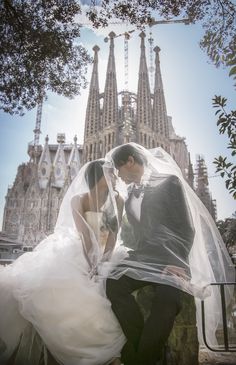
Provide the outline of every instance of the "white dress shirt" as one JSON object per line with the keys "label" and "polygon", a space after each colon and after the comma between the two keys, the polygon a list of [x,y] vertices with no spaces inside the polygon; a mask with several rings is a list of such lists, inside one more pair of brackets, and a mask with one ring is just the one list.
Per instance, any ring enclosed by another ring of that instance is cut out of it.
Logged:
{"label": "white dress shirt", "polygon": [[[140,197],[135,197],[135,195],[133,193],[130,200],[129,209],[130,213],[139,221],[140,221],[141,211],[142,202],[144,194],[144,191],[142,191],[139,196]],[[132,187],[133,187],[138,189],[140,186],[144,187],[147,185],[148,185],[151,173],[152,172],[148,169],[146,169],[142,177],[139,185],[134,183]]]}

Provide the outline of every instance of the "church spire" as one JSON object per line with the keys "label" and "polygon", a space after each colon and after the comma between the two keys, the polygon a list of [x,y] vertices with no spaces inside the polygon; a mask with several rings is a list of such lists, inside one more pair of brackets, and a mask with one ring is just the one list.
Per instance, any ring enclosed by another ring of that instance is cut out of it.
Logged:
{"label": "church spire", "polygon": [[102,125],[103,129],[112,125],[118,127],[118,98],[117,87],[116,70],[115,66],[114,47],[114,41],[115,35],[114,31],[109,33],[110,41],[110,50],[107,69],[106,76],[105,88],[104,92],[103,115],[103,120]]}
{"label": "church spire", "polygon": [[100,131],[101,127],[100,113],[101,115],[100,104],[99,84],[98,77],[98,53],[100,49],[96,44],[93,48],[94,54],[93,68],[92,73],[89,93],[86,112],[85,122],[84,139],[83,158],[84,162],[92,160],[101,156],[98,155],[97,144],[96,142],[98,137],[99,129]]}
{"label": "church spire", "polygon": [[160,60],[159,55],[160,49],[158,46],[154,48],[154,52],[156,53],[155,64],[156,69],[155,72],[154,98],[153,103],[153,126],[155,131],[160,134],[168,138],[169,136],[168,120],[165,100],[162,80],[160,66]]}
{"label": "church spire", "polygon": [[58,145],[56,153],[53,164],[54,178],[54,186],[58,188],[62,188],[65,182],[67,173],[67,167],[65,157],[64,145],[65,141],[65,135],[61,133],[57,135],[57,139]]}
{"label": "church spire", "polygon": [[90,87],[87,105],[85,122],[84,141],[90,136],[96,134],[100,127],[100,108],[99,93],[98,70],[98,52],[100,49],[96,44],[93,48],[94,54],[93,69],[91,78]]}
{"label": "church spire", "polygon": [[188,169],[188,173],[187,180],[192,189],[194,189],[194,176],[193,165],[192,165],[190,153],[188,151],[188,158],[189,162]]}
{"label": "church spire", "polygon": [[50,154],[48,142],[49,140],[48,136],[46,136],[45,141],[45,145],[41,155],[40,158],[38,165],[38,172],[39,184],[40,188],[45,189],[47,186],[51,175],[51,171],[52,165]]}
{"label": "church spire", "polygon": [[207,167],[206,166],[204,157],[199,155],[197,158],[196,179],[196,193],[200,199],[206,207],[212,216],[215,221],[216,219],[216,210],[215,201],[213,200],[209,191],[209,187]]}
{"label": "church spire", "polygon": [[34,131],[33,129],[34,135],[34,141],[29,144],[28,147],[28,153],[30,157],[30,161],[34,163],[37,163],[40,155],[42,151],[42,146],[39,145],[39,140],[41,132],[42,108],[43,109],[44,94],[43,87],[42,87],[38,97],[38,101],[36,119],[36,123]]}
{"label": "church spire", "polygon": [[71,151],[70,156],[68,162],[70,179],[71,181],[74,179],[78,172],[80,167],[80,160],[78,148],[77,141],[77,136],[75,136],[74,139],[74,145]]}
{"label": "church spire", "polygon": [[[147,65],[145,51],[145,45],[144,40],[146,36],[144,32],[141,32],[140,36],[141,38],[141,52],[139,70],[139,76],[137,96],[137,112],[136,116],[137,130],[146,126],[150,128],[152,127],[152,113],[151,98],[149,81]],[[138,136],[137,140],[145,145],[145,141],[143,142]]]}

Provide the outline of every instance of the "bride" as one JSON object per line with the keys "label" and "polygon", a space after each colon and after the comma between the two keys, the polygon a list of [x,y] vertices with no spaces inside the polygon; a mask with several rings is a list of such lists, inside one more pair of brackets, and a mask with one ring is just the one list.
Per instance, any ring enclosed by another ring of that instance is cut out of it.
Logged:
{"label": "bride", "polygon": [[[92,365],[117,364],[121,349],[125,342],[125,337],[105,295],[104,280],[108,273],[126,253],[116,246],[116,239],[123,208],[123,200],[115,189],[115,181],[111,171],[106,171],[109,176],[108,183],[103,171],[104,160],[100,159],[86,164],[72,183],[63,200],[54,233],[39,244],[33,252],[27,253],[18,258],[13,264],[0,269],[0,290],[1,294],[0,303],[0,364],[5,363],[16,349],[18,358],[31,356],[34,333],[38,333],[44,344],[59,363],[67,365]],[[31,323],[34,331],[26,330]],[[113,191],[113,195],[109,193],[109,189]],[[28,362],[21,360],[21,364]],[[18,354],[23,351],[25,355]]]}

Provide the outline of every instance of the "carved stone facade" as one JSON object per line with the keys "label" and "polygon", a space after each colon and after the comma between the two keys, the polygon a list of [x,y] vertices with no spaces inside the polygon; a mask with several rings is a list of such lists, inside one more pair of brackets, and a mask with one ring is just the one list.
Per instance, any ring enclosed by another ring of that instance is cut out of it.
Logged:
{"label": "carved stone facade", "polygon": [[[53,145],[49,143],[47,136],[44,147],[39,145],[30,145],[28,150],[30,157],[30,162],[20,165],[13,186],[7,191],[3,222],[3,234],[14,236],[17,242],[21,242],[25,246],[34,246],[46,236],[53,231],[62,199],[69,185],[79,170],[81,164],[94,159],[102,157],[111,149],[120,144],[130,142],[137,142],[147,148],[163,147],[176,160],[189,184],[194,188],[194,175],[188,150],[184,138],[176,135],[172,123],[171,117],[167,113],[160,67],[159,47],[154,48],[155,56],[155,79],[154,92],[151,94],[145,51],[145,33],[140,33],[141,47],[137,94],[132,93],[127,90],[118,93],[114,51],[114,41],[115,35],[112,31],[109,35],[110,41],[110,47],[104,92],[100,93],[99,89],[98,58],[99,46],[94,47],[94,60],[86,113],[83,146],[78,146],[76,136],[73,144],[66,144],[64,134],[58,134],[58,144]],[[212,210],[213,204],[208,190],[200,189],[200,183],[198,183],[196,191],[213,216]]]}
{"label": "carved stone facade", "polygon": [[8,235],[14,236],[17,241],[21,242],[26,246],[34,246],[53,231],[55,225],[61,202],[66,191],[71,182],[79,170],[82,153],[82,147],[77,145],[76,137],[73,144],[65,144],[64,135],[58,135],[59,144],[55,145],[48,145],[48,138],[46,138],[44,149],[39,145],[37,156],[32,156],[33,152],[32,146],[29,146],[29,152],[31,156],[30,162],[23,164],[19,166],[13,186],[9,188],[6,197],[6,201],[3,220],[3,232]]}
{"label": "carved stone facade", "polygon": [[112,148],[119,144],[126,143],[131,141],[139,143],[147,148],[153,148],[160,146],[172,155],[179,165],[187,180],[190,162],[188,153],[184,138],[177,136],[171,122],[171,118],[167,114],[165,99],[160,67],[159,47],[154,47],[155,56],[155,79],[154,92],[151,93],[149,82],[149,78],[145,50],[145,32],[140,33],[141,43],[141,48],[138,79],[137,95],[126,90],[121,92],[117,92],[117,83],[114,50],[114,41],[115,35],[112,31],[109,35],[110,41],[110,47],[104,92],[100,93],[99,88],[98,65],[98,58],[99,46],[94,46],[94,61],[87,107],[85,123],[84,141],[83,162],[85,162],[102,157]]}

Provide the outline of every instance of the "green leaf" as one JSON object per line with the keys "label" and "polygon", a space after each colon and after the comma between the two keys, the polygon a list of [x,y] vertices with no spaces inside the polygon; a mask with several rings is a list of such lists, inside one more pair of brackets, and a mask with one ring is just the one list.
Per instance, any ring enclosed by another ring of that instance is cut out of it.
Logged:
{"label": "green leaf", "polygon": [[231,181],[230,179],[229,179],[225,181],[226,188],[228,189]]}

